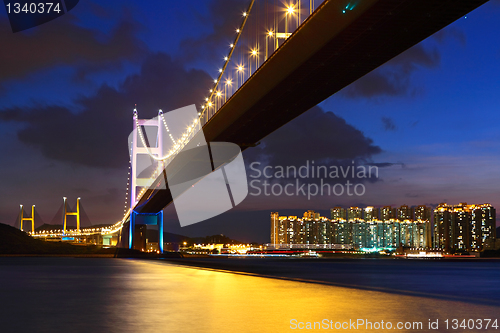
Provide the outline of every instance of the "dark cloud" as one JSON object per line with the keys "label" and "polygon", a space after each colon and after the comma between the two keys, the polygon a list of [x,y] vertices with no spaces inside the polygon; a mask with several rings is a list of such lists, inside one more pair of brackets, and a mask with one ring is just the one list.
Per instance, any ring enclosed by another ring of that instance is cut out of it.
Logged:
{"label": "dark cloud", "polygon": [[241,24],[243,19],[242,14],[247,8],[249,2],[245,0],[217,0],[210,3],[208,16],[199,18],[205,23],[213,29],[210,34],[196,38],[189,38],[182,41],[180,45],[180,59],[186,62],[204,59],[215,64],[222,63],[222,57],[226,55],[224,52],[229,50],[229,44],[232,43],[236,35],[235,31]]}
{"label": "dark cloud", "polygon": [[[66,107],[50,105],[42,105],[29,108],[11,108],[0,110],[0,120],[20,122],[25,125],[18,132],[18,139],[27,145],[36,147],[47,157],[54,160],[95,167],[111,167],[122,168],[127,164],[126,139],[132,128],[132,108],[137,103],[141,118],[149,118],[155,116],[158,109],[171,110],[188,105],[200,103],[212,79],[204,71],[194,70],[186,70],[181,64],[165,54],[156,54],[148,57],[139,74],[129,76],[117,89],[103,85],[94,96],[79,99],[75,103],[80,111],[76,113]],[[328,162],[342,160],[346,161],[368,159],[382,150],[361,132],[331,112],[324,112],[319,107],[315,107],[267,137],[261,146],[251,149],[246,154],[254,160],[264,158],[275,165],[300,165],[307,160]]]}
{"label": "dark cloud", "polygon": [[320,107],[316,106],[265,138],[260,145],[245,152],[245,157],[250,161],[265,159],[268,164],[275,166],[279,165],[284,166],[292,165],[299,166],[304,164],[307,160],[322,163],[336,163],[340,161],[369,160],[372,156],[381,152],[381,148],[373,144],[373,141],[343,119],[330,112],[324,112]]}
{"label": "dark cloud", "polygon": [[443,43],[448,40],[453,39],[457,40],[458,41],[464,46],[466,45],[467,41],[467,39],[465,33],[460,29],[456,27],[452,26],[448,26],[434,34],[433,36],[438,42]]}
{"label": "dark cloud", "polygon": [[12,108],[0,110],[0,120],[20,122],[26,124],[18,133],[19,140],[25,144],[39,148],[46,157],[56,160],[94,167],[110,167],[123,168],[128,162],[126,139],[132,129],[132,109],[137,102],[141,118],[150,118],[156,116],[158,109],[171,110],[188,105],[199,103],[211,79],[205,72],[198,70],[188,70],[165,54],[153,54],[146,59],[139,74],[128,77],[118,89],[103,85],[94,96],[81,99],[75,102],[82,111],[75,113],[66,107],[47,105],[29,108]]}
{"label": "dark cloud", "polygon": [[30,30],[28,33],[12,33],[7,20],[0,20],[0,45],[9,45],[0,52],[0,82],[10,79],[21,78],[35,71],[61,65],[81,66],[91,62],[93,66],[104,67],[115,61],[138,59],[146,48],[143,43],[135,37],[140,28],[134,21],[125,19],[112,31],[110,36],[104,36],[98,31],[78,26],[78,21],[74,16],[68,14],[63,17]]}
{"label": "dark cloud", "polygon": [[385,131],[394,131],[396,130],[396,126],[391,118],[387,117],[382,117],[381,120]]}
{"label": "dark cloud", "polygon": [[411,84],[411,77],[414,71],[421,67],[430,68],[436,68],[440,63],[440,54],[436,48],[430,49],[426,49],[422,44],[419,44],[409,49],[382,66],[361,78],[343,90],[342,94],[350,98],[357,98],[361,97],[368,98],[372,98],[384,96],[403,96],[411,94],[415,91]]}
{"label": "dark cloud", "polygon": [[400,167],[404,168],[406,167],[404,163],[398,163],[384,162],[381,162],[377,163],[368,163],[368,165],[375,166],[380,167],[378,168],[389,167],[397,165],[402,166]]}
{"label": "dark cloud", "polygon": [[91,1],[87,1],[89,2],[86,2],[86,7],[87,5],[89,9],[92,14],[97,17],[101,18],[110,19],[111,17],[111,13],[102,6],[99,4]]}

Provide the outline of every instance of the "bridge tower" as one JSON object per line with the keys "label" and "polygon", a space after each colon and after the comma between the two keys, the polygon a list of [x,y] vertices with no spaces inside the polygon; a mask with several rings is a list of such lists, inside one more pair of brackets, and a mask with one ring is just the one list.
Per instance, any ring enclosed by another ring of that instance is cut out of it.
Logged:
{"label": "bridge tower", "polygon": [[24,221],[31,222],[32,229],[32,233],[36,232],[35,231],[34,221],[35,217],[35,205],[32,205],[32,210],[31,217],[24,217],[24,214],[23,205],[20,205],[20,230],[23,231],[23,223]]}
{"label": "bridge tower", "polygon": [[63,196],[63,234],[67,233],[66,232],[67,224],[67,216],[76,216],[77,222],[77,232],[80,232],[80,197],[77,198],[77,201],[76,212],[69,212],[68,209],[67,202],[67,198]]}
{"label": "bridge tower", "polygon": [[[157,118],[149,119],[138,119],[137,109],[134,109],[133,118],[133,129],[131,141],[130,157],[131,165],[131,188],[130,209],[131,207],[129,227],[129,249],[135,248],[142,249],[138,244],[134,244],[134,240],[136,232],[136,226],[141,225],[158,225],[158,245],[160,253],[163,253],[163,210],[155,214],[146,214],[138,213],[134,211],[138,199],[137,192],[137,187],[148,188],[152,183],[152,178],[141,178],[140,174],[144,169],[139,162],[139,157],[151,158],[149,154],[159,157],[163,156],[163,124],[160,110]],[[143,131],[143,127],[157,127],[156,138],[150,135],[149,136]],[[157,161],[157,168],[163,167],[163,162]]]}
{"label": "bridge tower", "polygon": [[[137,202],[137,187],[141,187],[146,188],[150,186],[153,181],[149,178],[140,178],[141,167],[139,161],[139,157],[150,157],[149,153],[156,156],[162,156],[163,152],[163,125],[161,117],[159,116],[155,119],[139,119],[136,108],[134,110],[134,116],[131,149],[131,193],[130,208],[133,209]],[[144,146],[143,142],[151,138],[151,136],[143,135],[142,127],[157,127],[157,135],[154,142],[149,142],[148,148]]]}

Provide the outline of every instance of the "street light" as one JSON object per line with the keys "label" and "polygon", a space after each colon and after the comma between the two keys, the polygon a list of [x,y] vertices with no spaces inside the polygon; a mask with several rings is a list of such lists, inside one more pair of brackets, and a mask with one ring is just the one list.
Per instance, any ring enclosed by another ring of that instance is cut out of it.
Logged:
{"label": "street light", "polygon": [[227,80],[226,78],[225,84],[225,88],[224,86],[225,91],[224,93],[225,99],[225,103],[229,94],[230,96],[232,92],[229,88],[228,90],[228,86],[231,87],[232,85],[232,80],[228,78]]}
{"label": "street light", "polygon": [[[238,73],[241,73],[241,86],[243,82],[244,68],[242,65],[238,65],[237,69]],[[238,79],[239,81],[240,74],[238,74]]]}
{"label": "street light", "polygon": [[265,60],[269,59],[268,58],[268,43],[269,43],[268,39],[272,38],[274,35],[274,34],[273,30],[269,30],[266,35],[266,49]]}
{"label": "street light", "polygon": [[[258,52],[256,48],[254,49],[252,49],[250,55],[251,53],[251,56],[255,57],[255,71],[257,70],[258,66]],[[252,72],[251,67],[251,62],[249,58],[249,70],[250,74]]]}
{"label": "street light", "polygon": [[288,32],[288,15],[292,16],[293,15],[295,11],[295,7],[293,5],[289,5],[291,6],[288,6],[286,11],[285,18],[285,33],[287,36]]}

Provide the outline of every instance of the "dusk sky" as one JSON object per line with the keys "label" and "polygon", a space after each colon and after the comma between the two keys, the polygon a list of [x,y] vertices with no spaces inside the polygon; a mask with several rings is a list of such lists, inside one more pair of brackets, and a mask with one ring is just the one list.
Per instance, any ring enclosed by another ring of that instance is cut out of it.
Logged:
{"label": "dusk sky", "polygon": [[[5,10],[0,11],[0,152],[3,157],[0,163],[1,186],[0,222],[15,225],[20,203],[28,207],[34,203],[41,218],[37,223],[60,223],[60,216],[56,214],[65,195],[73,206],[78,196],[92,224],[116,223],[123,215],[128,169],[127,138],[132,128],[132,111],[136,103],[141,118],[155,117],[159,108],[166,111],[192,104],[200,106],[221,64],[248,3],[240,0],[186,1],[81,0],[71,12],[51,22],[20,33],[12,33]],[[317,196],[310,199],[302,196],[249,196],[236,208],[215,218],[184,228],[180,227],[173,207],[166,208],[166,231],[191,236],[222,234],[244,241],[269,242],[269,212],[277,211],[284,215],[300,214],[311,208],[327,216],[334,206],[436,205],[441,202],[491,203],[498,210],[500,206],[500,111],[500,2],[492,0],[359,80],[265,138],[258,147],[244,151],[246,165],[259,160],[265,165],[300,166],[311,160],[318,165],[378,165],[380,178],[363,182],[367,192],[362,196]]]}

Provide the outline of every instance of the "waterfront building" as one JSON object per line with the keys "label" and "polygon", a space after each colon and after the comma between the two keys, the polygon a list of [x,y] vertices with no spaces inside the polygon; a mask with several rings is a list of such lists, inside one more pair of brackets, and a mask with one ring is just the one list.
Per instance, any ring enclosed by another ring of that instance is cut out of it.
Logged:
{"label": "waterfront building", "polygon": [[331,209],[331,220],[339,220],[341,219],[346,220],[346,211],[344,208],[340,207],[336,207]]}
{"label": "waterfront building", "polygon": [[410,220],[414,218],[413,217],[411,213],[411,209],[406,205],[402,205],[401,207],[397,208],[397,219],[400,221]]}
{"label": "waterfront building", "polygon": [[380,209],[380,219],[383,221],[391,220],[396,218],[396,209],[390,206],[385,206]]}
{"label": "waterfront building", "polygon": [[396,208],[386,206],[379,209],[371,206],[365,208],[355,207],[344,208],[338,207],[330,209],[331,219],[327,218],[312,210],[305,212],[302,217],[292,216],[281,216],[276,212],[271,213],[271,244],[285,245],[300,244],[309,246],[338,244],[352,246],[356,248],[396,248],[400,247],[421,248],[434,248],[449,251],[480,251],[494,248],[496,239],[496,209],[489,204],[470,205],[466,203],[460,203],[456,205],[450,205],[443,203],[435,208],[433,214],[435,226],[431,227],[431,208],[423,205],[410,208],[406,205]]}
{"label": "waterfront building", "polygon": [[441,203],[434,211],[434,235],[433,246],[447,251],[480,251],[484,249],[494,248],[496,237],[496,211],[490,204],[470,205],[466,203],[460,203],[457,205],[449,205],[445,203]]}

